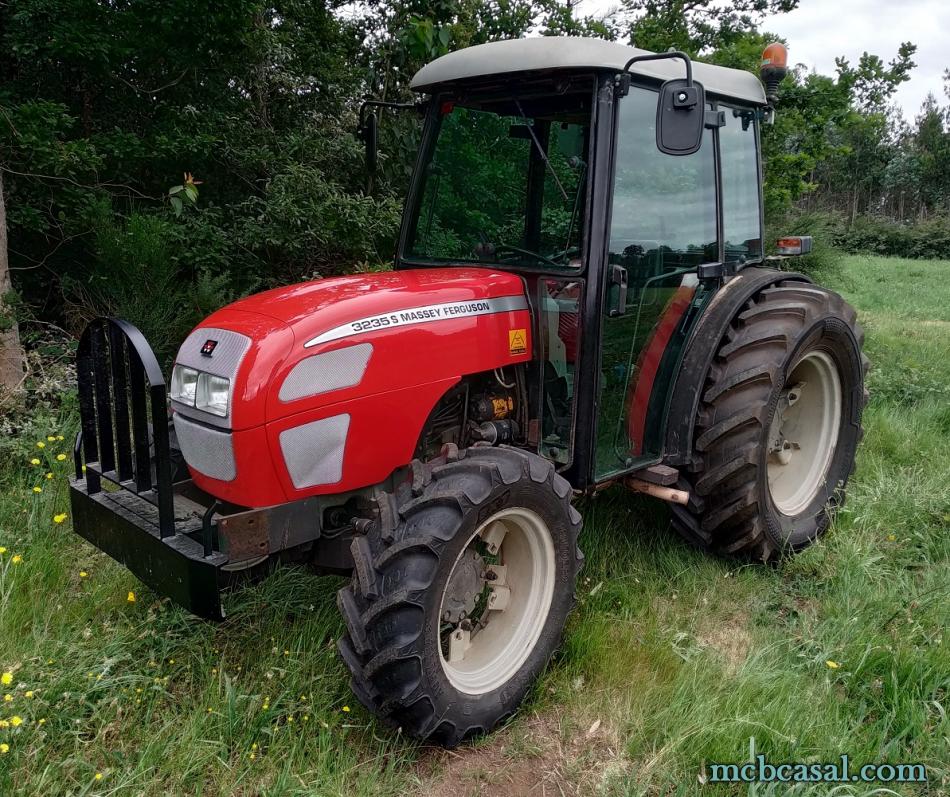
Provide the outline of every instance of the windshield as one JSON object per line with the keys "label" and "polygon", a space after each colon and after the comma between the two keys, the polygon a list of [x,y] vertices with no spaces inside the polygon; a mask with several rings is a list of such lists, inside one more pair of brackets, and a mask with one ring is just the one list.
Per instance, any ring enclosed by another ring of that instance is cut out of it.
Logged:
{"label": "windshield", "polygon": [[540,98],[511,98],[489,104],[440,103],[437,137],[423,172],[423,184],[413,214],[406,254],[412,260],[486,263],[534,267],[571,267],[579,265],[587,169],[590,96],[586,93]]}

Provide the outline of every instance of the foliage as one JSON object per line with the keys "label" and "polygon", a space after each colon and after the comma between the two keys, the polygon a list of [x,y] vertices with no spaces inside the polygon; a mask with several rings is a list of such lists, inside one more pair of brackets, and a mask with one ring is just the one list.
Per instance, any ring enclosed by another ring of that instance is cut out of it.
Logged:
{"label": "foliage", "polygon": [[775,242],[783,236],[808,235],[813,239],[813,250],[807,255],[789,258],[783,263],[787,269],[806,274],[815,281],[822,284],[839,280],[843,266],[843,255],[838,247],[840,234],[843,228],[843,220],[833,214],[814,212],[791,211],[768,220],[766,227],[766,241],[769,254],[774,253]]}
{"label": "foliage", "polygon": [[866,215],[859,217],[849,226],[840,230],[835,238],[835,243],[846,251],[859,253],[864,252],[906,258],[932,259],[946,256],[950,249],[950,215],[935,216],[913,224],[903,223],[884,217]]}
{"label": "foliage", "polygon": [[[145,327],[162,328],[162,319],[176,319],[175,333],[217,301],[281,283],[381,265],[391,257],[420,134],[415,114],[383,112],[379,177],[369,193],[362,170],[362,148],[353,136],[359,100],[367,94],[396,101],[412,99],[407,82],[418,67],[449,50],[532,33],[599,36],[657,50],[676,47],[718,64],[756,71],[762,48],[775,37],[760,29],[767,15],[791,11],[798,0],[745,0],[727,5],[710,0],[626,0],[616,13],[587,17],[563,0],[444,0],[396,4],[375,0],[357,7],[331,2],[238,0],[223,7],[208,0],[172,0],[159,4],[90,4],[83,0],[17,0],[0,8],[0,163],[8,190],[11,272],[24,308],[70,329],[98,312],[132,313]],[[839,58],[832,77],[794,69],[783,85],[776,121],[762,130],[767,219],[781,219],[793,209],[841,214],[854,233],[837,237],[845,246],[929,256],[943,244],[938,220],[920,230],[860,221],[863,214],[909,221],[950,212],[950,109],[931,97],[913,123],[906,123],[889,105],[897,88],[911,74],[915,47],[906,42],[889,61],[867,52],[853,64]],[[180,287],[190,309],[179,314],[180,297],[165,285]],[[136,290],[105,284],[124,280],[138,286]]]}

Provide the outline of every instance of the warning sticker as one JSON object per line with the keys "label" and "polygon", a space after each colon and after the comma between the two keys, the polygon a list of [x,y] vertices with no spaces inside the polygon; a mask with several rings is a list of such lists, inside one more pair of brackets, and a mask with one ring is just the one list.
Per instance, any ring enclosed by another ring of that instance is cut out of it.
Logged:
{"label": "warning sticker", "polygon": [[526,345],[526,329],[510,329],[508,334],[509,342],[509,352],[512,356],[525,354],[527,350]]}

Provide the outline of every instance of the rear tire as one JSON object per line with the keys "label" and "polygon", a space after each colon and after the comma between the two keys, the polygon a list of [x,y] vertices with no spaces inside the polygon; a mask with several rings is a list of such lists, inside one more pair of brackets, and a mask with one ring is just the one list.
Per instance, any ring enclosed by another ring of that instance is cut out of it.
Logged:
{"label": "rear tire", "polygon": [[838,295],[821,287],[789,280],[757,293],[734,319],[708,373],[696,421],[694,443],[696,468],[682,478],[680,486],[692,494],[688,506],[672,506],[674,528],[685,538],[704,549],[768,562],[806,547],[826,530],[836,507],[843,502],[845,485],[854,468],[856,448],[862,437],[861,417],[868,395],[863,383],[869,363],[861,351],[864,336],[853,309]]}
{"label": "rear tire", "polygon": [[[396,494],[378,493],[374,517],[365,534],[353,540],[354,576],[351,584],[338,592],[338,604],[348,629],[337,645],[350,673],[353,692],[367,709],[408,735],[450,747],[494,728],[513,714],[559,644],[566,618],[574,602],[574,588],[583,558],[576,544],[582,518],[571,505],[571,488],[547,460],[516,449],[477,447],[460,453],[453,448],[431,464],[413,463],[412,482]],[[495,555],[479,556],[476,542],[482,551],[500,517],[508,525]],[[461,648],[452,648],[451,637],[476,615],[479,620]],[[507,608],[492,611],[493,591],[501,587]],[[477,589],[484,603],[466,600]]]}

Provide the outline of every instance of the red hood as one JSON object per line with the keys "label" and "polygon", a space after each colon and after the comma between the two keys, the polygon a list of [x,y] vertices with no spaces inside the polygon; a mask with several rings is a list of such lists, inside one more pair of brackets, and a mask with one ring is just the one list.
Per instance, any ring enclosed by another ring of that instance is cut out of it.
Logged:
{"label": "red hood", "polygon": [[[370,273],[322,279],[275,289],[253,295],[229,305],[224,311],[237,310],[267,316],[291,326],[298,346],[346,323],[384,313],[432,304],[524,295],[524,287],[520,278],[509,273],[481,268],[451,267]],[[214,325],[216,319],[213,314],[202,325]]]}
{"label": "red hood", "polygon": [[[235,368],[218,376],[231,377],[231,414],[222,425],[229,429],[236,476],[229,481],[205,475],[189,462],[196,483],[214,496],[242,505],[261,506],[321,493],[344,492],[379,483],[412,459],[427,418],[442,396],[467,374],[484,373],[529,361],[532,356],[531,318],[521,278],[503,272],[473,268],[444,268],[366,274],[324,279],[261,293],[234,303],[208,317],[181,346],[178,359],[201,371]],[[179,406],[177,411],[207,425],[197,430],[207,437],[214,418],[198,410]],[[312,477],[311,469],[329,461],[337,471]],[[240,340],[247,345],[242,358],[234,359]],[[305,435],[318,433],[325,436],[302,444]],[[289,455],[285,447],[299,446]]]}

